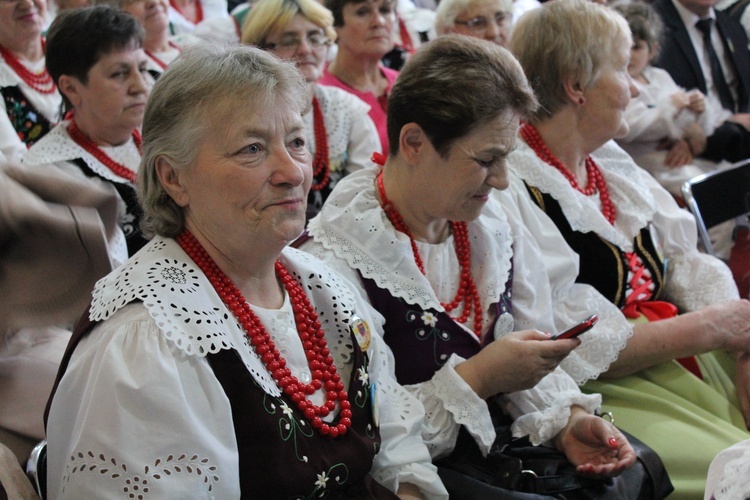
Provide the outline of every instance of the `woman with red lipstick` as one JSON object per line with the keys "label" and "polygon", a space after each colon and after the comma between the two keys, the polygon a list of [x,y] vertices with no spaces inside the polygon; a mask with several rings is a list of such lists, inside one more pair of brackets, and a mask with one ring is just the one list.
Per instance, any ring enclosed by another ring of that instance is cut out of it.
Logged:
{"label": "woman with red lipstick", "polygon": [[45,67],[45,42],[41,35],[46,16],[46,5],[44,0],[0,1],[0,95],[0,152],[9,160],[18,160],[28,149],[54,126],[60,119],[62,99],[53,81]]}
{"label": "woman with red lipstick", "polygon": [[[553,282],[542,263],[534,260],[537,248],[525,245],[523,226],[508,218],[489,192],[507,187],[506,156],[515,148],[519,119],[534,109],[537,103],[522,71],[508,51],[487,41],[448,34],[422,46],[404,66],[389,97],[390,156],[377,158],[382,169],[366,169],[347,176],[335,188],[319,214],[307,226],[311,237],[301,248],[314,254],[356,284],[372,305],[385,317],[384,339],[394,355],[397,380],[418,397],[427,410],[423,436],[437,464],[445,465],[443,478],[452,498],[517,498],[512,490],[530,492],[541,483],[503,476],[498,466],[512,437],[527,438],[516,443],[527,452],[544,450],[561,453],[557,471],[537,469],[536,475],[567,477],[574,498],[660,498],[665,493],[639,481],[635,453],[629,442],[614,426],[593,414],[600,402],[597,395],[584,395],[557,365],[580,344],[576,339],[549,341],[549,334],[571,325],[558,320],[573,304],[583,318],[582,303],[598,311],[597,294],[593,289],[566,281]],[[465,470],[451,465],[470,455],[487,470],[472,485],[460,479]],[[515,303],[514,293],[533,288],[539,295],[535,304]],[[553,272],[563,275],[568,263]],[[493,477],[493,487],[481,482]],[[579,482],[576,474],[593,480]]]}
{"label": "woman with red lipstick", "polygon": [[[585,0],[554,0],[520,17],[508,45],[520,62],[542,105],[521,128],[518,148],[509,156],[510,188],[497,194],[508,212],[517,215],[540,245],[544,261],[551,264],[572,251],[579,261],[574,270],[577,282],[594,286],[616,309],[582,338],[582,345],[561,364],[585,390],[603,394],[603,408],[614,413],[620,426],[659,452],[675,485],[675,498],[703,498],[706,471],[713,456],[729,445],[747,439],[750,416],[750,301],[740,300],[731,273],[724,263],[697,250],[696,222],[650,174],[639,167],[613,140],[628,133],[626,110],[636,88],[628,72],[632,39],[627,21],[614,10]],[[554,244],[540,244],[553,238]]]}
{"label": "woman with red lipstick", "polygon": [[394,48],[394,30],[396,21],[396,0],[325,0],[324,5],[333,13],[333,25],[337,35],[337,49],[336,56],[327,67],[319,83],[341,88],[357,96],[370,106],[369,115],[375,125],[379,135],[383,154],[387,155],[389,147],[386,122],[388,94],[398,73],[384,66],[381,59]]}
{"label": "woman with red lipstick", "polygon": [[141,136],[140,132],[148,90],[146,67],[147,59],[142,48],[142,29],[134,16],[106,6],[66,10],[55,20],[48,31],[47,66],[50,74],[63,96],[69,117],[32,147],[23,160],[24,164],[39,168],[48,168],[49,163],[99,182],[110,183],[116,188],[124,203],[125,209],[120,220],[121,233],[111,242],[112,257],[116,264],[121,263],[143,246],[146,241],[139,228],[141,210],[137,201],[135,188],[141,156]]}
{"label": "woman with red lipstick", "polygon": [[87,318],[75,334],[48,415],[48,481],[51,498],[117,498],[145,491],[150,498],[283,499],[298,498],[447,499],[420,433],[424,413],[419,403],[393,379],[390,359],[380,336],[381,319],[348,282],[318,260],[287,245],[303,231],[312,168],[301,115],[307,106],[306,84],[295,66],[255,47],[204,45],[187,48],[154,85],[144,120],[144,155],[138,187],[144,210],[143,229],[154,238],[123,266],[98,282]]}
{"label": "woman with red lipstick", "polygon": [[308,85],[309,108],[303,117],[308,148],[313,156],[313,181],[308,197],[307,218],[311,218],[318,213],[329,194],[339,180],[350,173],[372,165],[370,158],[373,152],[380,152],[381,148],[376,129],[372,121],[367,115],[369,106],[353,95],[341,89],[317,84],[322,75],[329,48],[336,34],[332,27],[333,15],[315,0],[261,0],[250,9],[242,29],[242,42],[265,49],[281,58],[294,61],[302,73]]}

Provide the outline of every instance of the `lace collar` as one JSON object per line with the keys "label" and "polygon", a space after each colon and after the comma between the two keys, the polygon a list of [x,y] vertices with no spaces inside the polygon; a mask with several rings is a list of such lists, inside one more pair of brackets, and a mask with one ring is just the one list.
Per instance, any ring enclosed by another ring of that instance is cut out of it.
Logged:
{"label": "lace collar", "polygon": [[[103,178],[112,182],[123,184],[130,181],[117,175],[69,137],[67,130],[69,121],[65,120],[56,126],[29,149],[22,162],[29,165],[42,165],[65,161],[69,162],[78,159],[82,159],[90,169]],[[124,145],[112,147],[102,147],[102,150],[117,162],[136,172],[140,164],[141,156],[131,137]]]}
{"label": "lace collar", "polygon": [[[414,261],[409,239],[406,235],[395,230],[376,199],[374,186],[377,169],[369,168],[350,174],[340,181],[327,200],[320,214],[309,222],[308,231],[313,238],[367,278],[374,280],[379,287],[387,290],[394,296],[425,309],[444,311],[427,278],[422,274]],[[498,203],[491,198],[479,219],[469,224],[469,235],[471,247],[472,270],[484,311],[499,300],[509,276],[512,254],[512,239],[505,215]],[[454,275],[457,281],[459,274],[456,268]]]}
{"label": "lace collar", "polygon": [[509,156],[508,163],[510,170],[524,181],[550,195],[558,201],[567,219],[574,230],[585,233],[594,232],[623,249],[630,249],[638,232],[652,220],[656,212],[656,203],[648,188],[641,183],[642,173],[631,157],[611,140],[591,155],[600,169],[609,189],[610,195],[617,210],[617,218],[615,226],[610,225],[600,211],[597,196],[588,197],[573,189],[563,175],[539,159],[535,153],[523,140],[518,140],[518,149]]}
{"label": "lace collar", "polygon": [[[103,321],[131,302],[141,300],[163,335],[185,355],[202,357],[222,350],[235,349],[253,377],[268,394],[279,396],[281,391],[251,347],[239,324],[222,302],[205,276],[174,240],[157,236],[122,266],[98,282],[93,293],[90,317],[91,321]],[[325,266],[310,255],[291,248],[285,248],[280,257],[289,271],[298,281],[302,282],[325,327],[329,347],[337,365],[342,366],[350,361],[352,347],[348,324],[355,302],[352,291]]]}

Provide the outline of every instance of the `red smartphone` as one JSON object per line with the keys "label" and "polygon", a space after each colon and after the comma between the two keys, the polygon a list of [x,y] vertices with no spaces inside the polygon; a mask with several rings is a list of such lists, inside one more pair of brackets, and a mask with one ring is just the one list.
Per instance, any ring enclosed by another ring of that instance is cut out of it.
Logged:
{"label": "red smartphone", "polygon": [[552,340],[575,338],[589,330],[595,325],[598,320],[597,314],[592,314],[591,316],[569,329],[550,338]]}

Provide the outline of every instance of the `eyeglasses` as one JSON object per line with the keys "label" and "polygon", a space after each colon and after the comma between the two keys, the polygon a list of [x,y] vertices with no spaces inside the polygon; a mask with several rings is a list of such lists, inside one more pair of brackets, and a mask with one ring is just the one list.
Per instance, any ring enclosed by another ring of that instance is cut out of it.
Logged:
{"label": "eyeglasses", "polygon": [[[267,43],[263,47],[265,50],[274,51],[280,54],[286,54],[290,55],[297,52],[302,43],[301,39],[297,37],[285,37],[277,42]],[[332,42],[330,38],[321,33],[312,33],[306,37],[307,44],[312,48],[316,50],[331,45]]]}
{"label": "eyeglasses", "polygon": [[[490,20],[483,16],[478,16],[466,21],[455,20],[454,23],[458,25],[465,25],[470,31],[480,32],[484,31],[488,28]],[[505,12],[498,12],[494,15],[493,22],[499,27],[504,27],[506,22],[512,20],[512,14]]]}

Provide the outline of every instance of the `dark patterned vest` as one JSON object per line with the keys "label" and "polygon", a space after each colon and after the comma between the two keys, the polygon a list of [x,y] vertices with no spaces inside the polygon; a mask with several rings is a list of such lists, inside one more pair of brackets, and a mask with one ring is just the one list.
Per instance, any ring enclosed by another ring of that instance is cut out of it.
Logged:
{"label": "dark patterned vest", "polygon": [[[455,353],[465,359],[470,358],[481,350],[482,346],[473,334],[457,324],[446,312],[438,312],[434,310],[424,310],[401,299],[392,296],[389,291],[379,288],[373,280],[363,277],[360,273],[369,300],[373,307],[385,317],[384,339],[391,349],[395,358],[396,377],[399,384],[406,385],[424,382],[431,379],[435,373],[443,367],[451,355]],[[511,294],[512,274],[506,286],[506,290],[500,301],[495,305],[497,313],[484,342],[488,343],[494,339],[493,331],[499,317],[505,313],[511,314]]]}
{"label": "dark patterned vest", "polygon": [[[569,245],[580,257],[580,270],[576,281],[594,286],[598,291],[621,309],[625,304],[627,287],[628,267],[626,253],[594,232],[582,233],[572,229],[558,201],[548,194],[526,184],[532,200],[552,219]],[[664,277],[665,263],[654,244],[650,229],[647,225],[634,238],[634,250],[650,273],[654,284],[653,300],[658,299],[664,286]]]}
{"label": "dark patterned vest", "polygon": [[31,103],[22,92],[18,86],[11,86],[0,89],[5,103],[7,113],[11,123],[18,136],[25,144],[29,148],[42,137],[49,132],[54,125],[40,112]]}
{"label": "dark patterned vest", "polygon": [[139,226],[143,211],[138,201],[136,189],[128,183],[124,182],[114,182],[101,176],[92,170],[83,160],[79,158],[71,161],[78,166],[87,177],[93,177],[101,179],[106,182],[113,185],[126,205],[126,213],[122,215],[119,224],[125,235],[128,249],[128,255],[132,256],[145,245],[148,241],[141,232]]}
{"label": "dark patterned vest", "polygon": [[[370,475],[373,459],[380,446],[380,433],[373,419],[373,409],[370,393],[371,385],[359,377],[361,367],[367,373],[368,361],[352,336],[352,358],[353,366],[348,391],[352,414],[352,424],[346,435],[333,439],[322,436],[313,429],[288,396],[274,397],[269,395],[258,385],[234,350],[223,350],[206,357],[230,402],[239,456],[239,472],[242,498],[312,499],[319,498],[396,499],[395,495],[377,482]],[[45,425],[56,389],[80,340],[98,324],[89,320],[88,309],[76,327],[62,360],[59,372],[45,412]]]}

